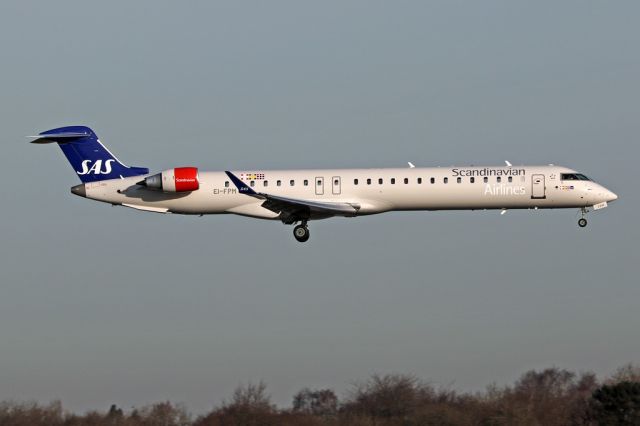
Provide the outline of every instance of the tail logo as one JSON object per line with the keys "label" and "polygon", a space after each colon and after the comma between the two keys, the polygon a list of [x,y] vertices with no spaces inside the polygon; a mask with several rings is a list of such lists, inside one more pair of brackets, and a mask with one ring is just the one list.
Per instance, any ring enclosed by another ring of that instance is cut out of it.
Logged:
{"label": "tail logo", "polygon": [[82,160],[82,171],[76,171],[78,175],[83,175],[92,174],[99,175],[103,174],[107,175],[112,172],[112,168],[111,164],[116,161],[113,159],[107,159],[104,163],[104,171],[102,168],[103,164],[103,160],[99,159],[91,166],[92,160]]}

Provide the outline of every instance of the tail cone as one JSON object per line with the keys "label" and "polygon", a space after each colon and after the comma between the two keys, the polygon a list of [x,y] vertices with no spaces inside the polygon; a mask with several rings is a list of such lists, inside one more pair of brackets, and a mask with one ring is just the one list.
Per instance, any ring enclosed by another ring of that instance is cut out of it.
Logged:
{"label": "tail cone", "polygon": [[86,191],[85,184],[78,184],[80,185],[76,185],[71,188],[71,192],[76,195],[87,198],[86,197]]}

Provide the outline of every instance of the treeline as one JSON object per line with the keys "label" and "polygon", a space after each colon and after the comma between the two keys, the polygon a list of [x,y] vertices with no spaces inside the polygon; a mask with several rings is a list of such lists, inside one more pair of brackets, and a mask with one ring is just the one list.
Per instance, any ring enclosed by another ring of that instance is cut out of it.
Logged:
{"label": "treeline", "polygon": [[614,375],[600,382],[593,373],[577,373],[557,368],[526,372],[513,385],[501,387],[494,385],[479,393],[462,393],[434,386],[410,375],[374,375],[367,380],[353,385],[341,401],[331,389],[303,389],[295,395],[289,408],[278,408],[272,403],[265,383],[250,384],[238,387],[229,399],[207,414],[197,417],[192,416],[183,405],[164,402],[126,411],[114,405],[106,412],[93,411],[80,415],[65,411],[59,402],[43,405],[35,403],[0,402],[0,426],[268,426],[275,425],[344,426],[496,425],[640,425],[640,367],[630,364],[618,369]]}

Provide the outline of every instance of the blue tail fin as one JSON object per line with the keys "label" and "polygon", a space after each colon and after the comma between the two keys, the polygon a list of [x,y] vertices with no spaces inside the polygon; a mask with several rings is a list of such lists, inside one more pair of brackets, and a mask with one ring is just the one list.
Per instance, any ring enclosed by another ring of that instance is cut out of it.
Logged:
{"label": "blue tail fin", "polygon": [[80,179],[83,183],[148,174],[149,169],[140,167],[129,167],[120,162],[99,140],[97,136],[90,128],[82,126],[71,126],[53,129],[40,133],[32,143],[50,143],[57,142]]}

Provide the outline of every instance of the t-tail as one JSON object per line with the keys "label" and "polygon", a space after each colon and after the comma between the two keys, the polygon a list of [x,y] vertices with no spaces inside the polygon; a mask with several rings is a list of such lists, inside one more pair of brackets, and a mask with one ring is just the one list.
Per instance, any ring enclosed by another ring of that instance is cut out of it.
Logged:
{"label": "t-tail", "polygon": [[60,147],[76,173],[82,182],[86,183],[149,174],[149,169],[141,167],[130,167],[123,164],[100,142],[97,136],[90,128],[83,126],[68,126],[45,131],[34,137],[33,143],[41,144],[52,143],[57,143]]}

